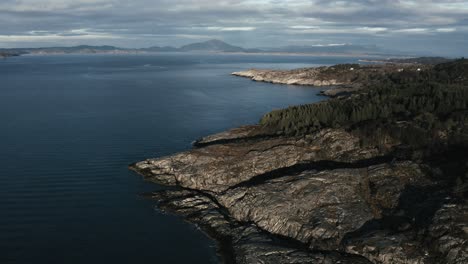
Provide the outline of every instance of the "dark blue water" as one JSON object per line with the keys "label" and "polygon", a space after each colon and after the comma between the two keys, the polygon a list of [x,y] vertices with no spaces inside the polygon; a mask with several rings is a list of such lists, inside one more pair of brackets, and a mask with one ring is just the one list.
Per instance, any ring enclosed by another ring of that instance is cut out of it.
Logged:
{"label": "dark blue water", "polygon": [[178,217],[164,214],[154,209],[154,202],[142,199],[138,195],[144,192],[156,190],[158,186],[146,182],[127,169],[127,165],[136,161],[169,154],[190,148],[191,141],[202,136],[244,124],[255,123],[264,113],[276,108],[321,100],[315,88],[286,86],[252,82],[246,79],[230,76],[231,72],[253,67],[289,68],[357,61],[352,58],[322,58],[291,56],[177,55],[143,56],[22,56],[0,61],[0,263],[206,263],[217,263],[215,244],[201,232]]}

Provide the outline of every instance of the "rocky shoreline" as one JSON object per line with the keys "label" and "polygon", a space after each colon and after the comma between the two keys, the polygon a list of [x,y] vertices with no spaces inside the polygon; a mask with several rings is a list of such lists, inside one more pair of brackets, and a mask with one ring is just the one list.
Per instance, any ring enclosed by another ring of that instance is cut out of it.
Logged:
{"label": "rocky shoreline", "polygon": [[[227,263],[441,263],[440,256],[446,256],[445,263],[464,263],[467,259],[468,207],[442,191],[438,191],[439,185],[428,177],[425,166],[408,161],[394,161],[376,149],[359,147],[358,139],[344,131],[336,130],[324,130],[308,138],[250,139],[248,133],[255,134],[257,127],[247,127],[200,140],[206,145],[190,151],[159,159],[152,159],[134,164],[131,168],[144,176],[148,180],[159,184],[182,187],[182,190],[168,190],[151,194],[158,202],[160,208],[184,216],[189,221],[198,225],[222,244],[221,249]],[[423,200],[421,193],[434,196],[423,204],[417,203]],[[431,243],[431,247],[421,247],[422,243]],[[426,219],[426,215],[432,215],[432,219]],[[431,230],[439,230],[440,236]],[[427,242],[428,236],[436,236]]]}
{"label": "rocky shoreline", "polygon": [[[403,264],[444,263],[455,264],[468,263],[468,206],[465,199],[453,193],[453,186],[442,177],[444,168],[438,165],[444,158],[438,158],[436,163],[407,158],[405,147],[395,142],[386,142],[386,148],[362,144],[362,139],[351,131],[340,128],[325,128],[306,135],[285,135],[266,132],[260,124],[237,128],[200,139],[194,143],[194,149],[167,157],[151,159],[133,164],[129,167],[154,183],[180,188],[151,193],[147,196],[156,200],[160,209],[183,216],[189,221],[199,226],[220,243],[219,251],[225,263],[364,263],[399,263]],[[347,82],[344,76],[327,81],[334,84],[358,85],[364,82]],[[322,68],[314,71],[317,76],[330,69]],[[268,79],[269,73],[261,72],[263,80]],[[348,64],[340,69],[350,69]],[[250,72],[248,77],[258,74]],[[375,72],[365,68],[366,72]],[[314,77],[310,82],[315,83]]]}
{"label": "rocky shoreline", "polygon": [[432,67],[431,65],[408,63],[381,63],[377,64],[362,65],[358,64],[346,64],[313,68],[306,68],[290,70],[276,70],[254,69],[232,73],[232,75],[240,77],[248,78],[254,81],[265,82],[276,84],[312,86],[329,88],[322,91],[321,94],[332,97],[358,92],[366,86],[371,85],[372,81],[393,73],[414,72],[422,71]]}

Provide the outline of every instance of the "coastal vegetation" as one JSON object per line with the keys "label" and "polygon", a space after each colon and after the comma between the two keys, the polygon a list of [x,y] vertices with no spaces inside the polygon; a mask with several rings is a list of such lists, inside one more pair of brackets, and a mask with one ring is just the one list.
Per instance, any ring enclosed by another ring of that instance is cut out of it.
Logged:
{"label": "coastal vegetation", "polygon": [[265,133],[289,136],[305,136],[326,128],[344,129],[358,136],[362,146],[374,146],[380,149],[392,150],[395,154],[395,158],[409,159],[419,161],[430,159],[442,153],[449,155],[457,153],[452,159],[458,159],[458,164],[451,167],[461,173],[446,175],[453,184],[460,194],[464,195],[468,194],[468,175],[462,171],[468,171],[468,166],[465,155],[468,150],[468,60],[460,59],[455,61],[436,65],[423,71],[411,71],[392,73],[375,80],[359,93],[349,96],[332,99],[316,104],[307,104],[274,111],[267,114],[259,121]]}
{"label": "coastal vegetation", "polygon": [[455,122],[462,121],[456,116],[463,116],[468,107],[468,60],[461,59],[456,61],[438,65],[425,71],[399,72],[384,76],[374,84],[355,95],[333,99],[317,104],[307,104],[274,111],[265,115],[260,122],[267,130],[287,135],[305,135],[323,128],[345,128],[350,129],[358,126],[362,123],[370,123],[395,124],[407,121],[419,126],[426,130],[464,128],[464,126],[456,126]]}

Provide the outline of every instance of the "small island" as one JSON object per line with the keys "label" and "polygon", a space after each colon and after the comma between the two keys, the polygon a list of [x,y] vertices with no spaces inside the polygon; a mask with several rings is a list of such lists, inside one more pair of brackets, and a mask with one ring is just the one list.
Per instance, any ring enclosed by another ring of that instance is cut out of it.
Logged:
{"label": "small island", "polygon": [[0,58],[4,58],[16,56],[20,56],[20,54],[19,53],[11,52],[0,52]]}
{"label": "small island", "polygon": [[149,198],[155,199],[162,210],[184,216],[187,220],[197,225],[219,242],[219,251],[225,263],[346,263],[350,264],[369,263],[445,263],[454,264],[468,263],[468,66],[468,60],[462,59],[437,63],[397,62],[380,65],[364,65],[352,64],[287,71],[253,70],[233,74],[265,82],[333,87],[323,93],[334,98],[315,104],[295,106],[270,112],[263,116],[259,124],[237,128],[197,140],[192,150],[161,158],[151,159],[133,164],[129,167],[154,183],[179,187],[147,194]]}

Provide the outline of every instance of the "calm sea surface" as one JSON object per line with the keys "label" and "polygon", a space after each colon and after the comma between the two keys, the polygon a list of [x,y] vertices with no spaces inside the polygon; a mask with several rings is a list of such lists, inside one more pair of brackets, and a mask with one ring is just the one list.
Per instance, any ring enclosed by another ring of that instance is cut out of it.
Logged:
{"label": "calm sea surface", "polygon": [[275,108],[319,101],[317,88],[265,84],[231,76],[231,72],[254,67],[283,69],[349,62],[357,62],[356,58],[328,58],[324,57],[166,54],[162,55],[111,55],[25,56],[0,60],[0,263],[68,263],[217,263],[215,244],[200,231],[178,217],[161,213],[154,208],[155,202],[140,198],[138,194],[162,188],[148,182],[126,168],[130,163],[152,157],[158,157],[188,149],[194,139],[240,125],[256,123],[263,114]]}

